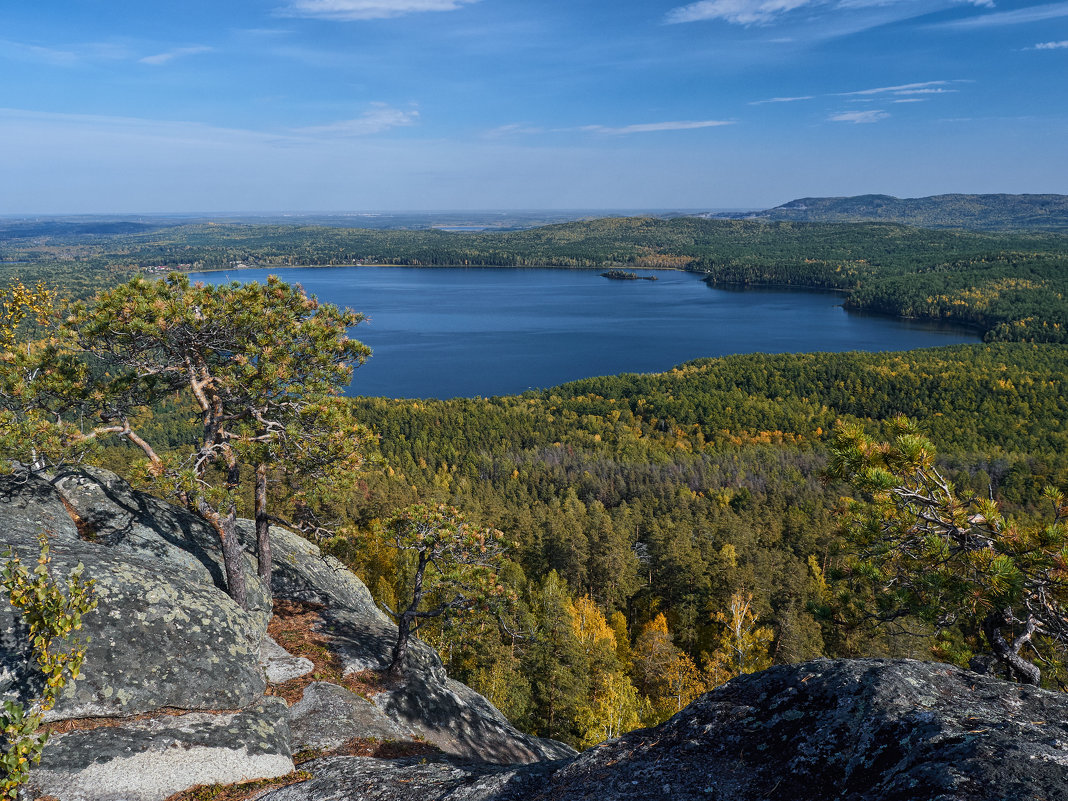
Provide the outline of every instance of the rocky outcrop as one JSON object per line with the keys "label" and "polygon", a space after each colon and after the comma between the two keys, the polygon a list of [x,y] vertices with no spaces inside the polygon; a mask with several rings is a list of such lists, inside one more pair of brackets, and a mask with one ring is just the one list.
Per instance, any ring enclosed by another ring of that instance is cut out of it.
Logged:
{"label": "rocky outcrop", "polygon": [[[326,606],[333,610],[346,610],[368,625],[392,625],[388,617],[378,608],[365,584],[334,557],[322,554],[319,548],[307,540],[279,526],[270,526],[272,565],[271,589],[274,598],[314,603]],[[254,549],[256,539],[254,522],[240,519],[237,528],[251,563],[255,565]],[[251,565],[249,572],[255,576],[256,568]]]}
{"label": "rocky outcrop", "polygon": [[[128,483],[109,471],[87,467],[61,473],[51,482],[78,523],[83,538],[106,547],[115,555],[128,554],[149,559],[153,564],[170,569],[198,582],[225,591],[225,570],[216,532],[211,526],[188,511],[131,488]],[[271,597],[257,577],[255,558],[246,554],[245,567],[248,610],[261,635],[271,615]]]}
{"label": "rocky outcrop", "polygon": [[[418,748],[494,762],[528,762],[575,753],[569,747],[520,734],[484,697],[448,678],[435,651],[419,642],[410,650],[408,685],[387,687],[371,680],[364,698],[337,684],[312,680],[313,661],[288,651],[266,636],[272,600],[257,578],[252,523],[238,525],[245,547],[250,609],[240,609],[226,594],[221,555],[215,532],[195,516],[136,490],[108,471],[89,469],[21,482],[0,478],[0,550],[11,546],[27,564],[37,560],[37,532],[49,535],[53,575],[64,576],[80,563],[94,584],[98,607],[84,617],[81,636],[90,642],[81,675],[47,717],[59,727],[32,779],[31,796],[48,795],[63,801],[156,801],[194,784],[279,776],[293,770],[291,751],[332,749],[359,740],[407,741]],[[328,655],[334,680],[386,668],[397,629],[375,605],[366,587],[343,565],[293,533],[272,526],[274,597],[318,608],[315,638]],[[29,662],[27,634],[19,616],[0,597],[0,698],[28,698],[40,676]],[[296,702],[291,705],[263,693],[275,691]]]}
{"label": "rocky outcrop", "polygon": [[[245,612],[220,591],[210,570],[192,554],[204,552],[197,535],[190,535],[188,550],[181,549],[180,533],[196,528],[175,509],[164,504],[159,521],[147,518],[144,509],[159,504],[115,479],[99,483],[87,473],[81,494],[72,494],[73,502],[43,479],[32,479],[22,486],[9,479],[0,493],[0,551],[11,546],[27,565],[37,561],[37,530],[49,533],[53,575],[65,576],[80,562],[96,584],[97,609],[84,618],[88,648],[81,678],[64,692],[48,720],[140,714],[163,708],[200,709],[231,709],[250,705],[263,695],[266,684],[259,663],[259,644],[265,633],[266,617],[262,612]],[[0,696],[31,690],[37,674],[26,663],[28,644],[25,630],[5,599],[0,602],[0,661],[7,669],[0,679]],[[65,501],[100,526],[99,541],[80,540],[71,516],[64,511],[65,520],[57,517]],[[84,500],[90,492],[100,494],[100,502],[91,506]],[[162,522],[169,513],[175,526],[169,529]],[[73,480],[69,476],[56,483],[70,488]]]}
{"label": "rocky outcrop", "polygon": [[789,799],[793,801],[892,799],[983,801],[987,799],[1068,799],[1068,696],[1008,683],[942,664],[900,660],[821,661],[779,668],[739,678],[698,700],[660,728],[633,733],[585,754],[554,775],[548,796],[556,801],[584,798],[593,786],[600,798],[637,799]]}
{"label": "rocky outcrop", "polygon": [[741,677],[707,694],[660,727],[632,732],[565,762],[505,767],[466,764],[449,758],[404,763],[336,757],[308,763],[314,779],[264,796],[264,801],[360,800],[403,801],[430,798],[460,801],[576,801],[580,799],[652,801],[932,801],[1063,801],[1068,798],[1068,696],[1004,682],[942,664],[900,660],[821,660]]}
{"label": "rocky outcrop", "polygon": [[[28,562],[37,558],[36,532],[49,532],[55,573],[64,574],[80,562],[95,582],[99,606],[83,620],[90,645],[82,676],[51,714],[57,729],[25,797],[48,795],[63,801],[158,801],[193,784],[280,776],[293,770],[291,751],[337,751],[302,765],[313,777],[259,797],[276,801],[416,800],[489,801],[667,800],[914,801],[1068,800],[1068,697],[938,664],[889,660],[817,661],[741,677],[699,699],[659,728],[636,731],[577,756],[567,746],[519,734],[484,697],[448,678],[436,653],[420,642],[411,649],[407,683],[397,687],[372,679],[387,666],[396,631],[355,576],[291,532],[271,530],[278,561],[272,588],[314,626],[302,657],[264,636],[268,611],[262,586],[248,612],[234,605],[223,591],[217,543],[200,520],[140,493],[103,470],[21,482],[0,481],[0,549],[10,545]],[[27,662],[26,633],[10,606],[0,600],[0,696],[18,697],[32,691],[35,673]],[[398,739],[423,750],[420,758],[385,760],[341,755],[362,752],[353,743]],[[254,585],[255,559],[248,554],[248,573]],[[263,696],[266,687],[293,702]]]}

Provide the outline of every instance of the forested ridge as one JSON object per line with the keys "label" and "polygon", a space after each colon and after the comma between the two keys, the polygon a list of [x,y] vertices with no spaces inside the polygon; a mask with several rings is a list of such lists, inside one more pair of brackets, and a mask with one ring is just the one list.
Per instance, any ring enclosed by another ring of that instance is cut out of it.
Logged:
{"label": "forested ridge", "polygon": [[711,283],[833,289],[844,292],[849,308],[925,319],[946,320],[978,327],[988,341],[1068,341],[1068,234],[1047,232],[979,232],[914,228],[892,223],[822,223],[639,217],[600,219],[501,233],[449,233],[440,231],[370,230],[291,225],[202,224],[109,235],[61,234],[0,239],[0,262],[19,262],[2,268],[29,280],[42,271],[57,272],[73,279],[90,271],[106,276],[129,271],[235,269],[243,265],[259,267],[365,263],[422,266],[516,266],[674,268],[706,273]]}
{"label": "forested ridge", "polygon": [[770,209],[749,214],[709,215],[727,217],[749,217],[770,220],[833,222],[885,221],[931,228],[951,227],[984,230],[1041,229],[1068,230],[1068,196],[1055,194],[947,194],[917,198],[898,198],[886,195],[865,195],[846,197],[800,198]]}

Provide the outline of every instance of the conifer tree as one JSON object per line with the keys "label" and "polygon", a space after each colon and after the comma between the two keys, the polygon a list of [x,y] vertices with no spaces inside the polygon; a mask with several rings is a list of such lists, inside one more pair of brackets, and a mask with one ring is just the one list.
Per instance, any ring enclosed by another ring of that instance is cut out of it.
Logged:
{"label": "conifer tree", "polygon": [[[96,422],[69,439],[76,444],[110,436],[124,439],[145,453],[149,473],[162,493],[173,496],[217,530],[224,558],[227,590],[238,604],[247,604],[242,549],[235,530],[242,471],[254,470],[260,490],[270,465],[288,458],[334,461],[351,466],[357,463],[367,433],[350,419],[342,427],[330,404],[350,383],[353,368],[369,356],[369,349],[346,335],[363,317],[319,301],[271,276],[265,284],[192,285],[184,275],[174,274],[163,280],[136,279],[100,294],[90,303],[77,303],[65,324],[66,337],[57,350],[41,359],[43,376],[62,376],[45,387],[55,401],[53,412]],[[138,431],[138,414],[175,393],[189,399],[200,414],[200,435],[194,445],[181,451],[161,452]],[[267,520],[266,493],[256,492],[257,520]],[[260,537],[261,565],[269,565],[264,526]]]}
{"label": "conifer tree", "polygon": [[[879,622],[912,617],[951,637],[959,631],[974,650],[988,650],[1007,674],[1021,683],[1040,684],[1044,667],[1054,672],[1062,670],[1068,646],[1068,508],[1063,493],[1048,486],[1044,496],[1052,514],[1045,520],[1028,525],[1005,518],[995,501],[960,493],[935,465],[935,448],[912,421],[900,417],[891,422],[891,440],[880,444],[867,437],[858,425],[842,425],[836,431],[832,456],[832,473],[850,480],[865,500],[852,505],[849,531],[854,552],[847,571],[854,582],[873,588],[873,607],[867,612]],[[968,652],[957,649],[959,659],[964,662]]]}

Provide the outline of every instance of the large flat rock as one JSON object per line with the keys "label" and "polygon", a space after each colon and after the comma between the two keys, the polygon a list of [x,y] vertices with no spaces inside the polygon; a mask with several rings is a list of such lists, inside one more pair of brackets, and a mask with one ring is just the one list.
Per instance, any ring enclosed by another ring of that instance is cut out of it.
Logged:
{"label": "large flat rock", "polygon": [[370,701],[338,685],[325,682],[314,682],[305,689],[301,700],[290,707],[288,711],[292,745],[294,752],[310,749],[333,749],[356,737],[384,741],[404,741],[413,739],[413,732],[399,725],[388,717]]}
{"label": "large flat rock", "polygon": [[233,713],[167,715],[84,731],[75,731],[51,737],[39,767],[34,770],[26,790],[29,799],[47,795],[61,801],[159,801],[196,784],[231,783],[286,775],[294,770],[290,752],[285,703],[278,699],[268,698],[248,709]]}
{"label": "large flat rock", "polygon": [[[453,758],[428,758],[393,760],[352,757],[329,757],[307,763],[301,767],[314,775],[311,780],[265,794],[259,801],[528,801],[539,796],[551,773],[550,763],[534,766],[511,767],[482,763],[467,762]],[[590,801],[611,801],[594,795]]]}

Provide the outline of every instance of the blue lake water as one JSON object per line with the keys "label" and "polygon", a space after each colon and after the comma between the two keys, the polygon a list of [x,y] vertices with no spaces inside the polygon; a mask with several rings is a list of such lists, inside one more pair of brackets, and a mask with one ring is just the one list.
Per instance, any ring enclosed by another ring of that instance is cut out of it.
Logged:
{"label": "blue lake water", "polygon": [[264,281],[270,273],[299,284],[319,298],[364,313],[368,318],[352,334],[373,349],[374,356],[357,370],[350,394],[395,397],[466,397],[514,394],[586,377],[618,373],[663,371],[693,358],[755,352],[866,351],[900,350],[980,341],[974,331],[844,311],[841,294],[770,290],[729,290],[709,288],[697,274],[658,270],[658,281],[617,281],[587,270],[490,268],[355,267],[257,269],[196,274],[190,277],[208,283]]}

